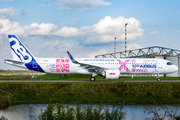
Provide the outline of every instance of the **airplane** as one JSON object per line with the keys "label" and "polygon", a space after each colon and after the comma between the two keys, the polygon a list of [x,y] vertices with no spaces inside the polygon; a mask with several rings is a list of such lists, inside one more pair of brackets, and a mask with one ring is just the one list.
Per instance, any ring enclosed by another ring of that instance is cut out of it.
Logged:
{"label": "airplane", "polygon": [[8,35],[11,50],[13,58],[14,59],[4,59],[4,62],[7,64],[35,71],[54,74],[84,74],[93,75],[90,79],[90,81],[94,82],[95,80],[95,76],[99,75],[105,78],[106,79],[118,79],[120,78],[120,74],[156,74],[157,76],[157,81],[161,81],[160,77],[159,79],[159,74],[165,74],[172,73],[178,71],[178,67],[174,65],[170,61],[162,59],[146,58],[78,58],[74,59],[74,57],[67,51],[69,58],[42,58],[34,57],[20,40],[14,35]]}

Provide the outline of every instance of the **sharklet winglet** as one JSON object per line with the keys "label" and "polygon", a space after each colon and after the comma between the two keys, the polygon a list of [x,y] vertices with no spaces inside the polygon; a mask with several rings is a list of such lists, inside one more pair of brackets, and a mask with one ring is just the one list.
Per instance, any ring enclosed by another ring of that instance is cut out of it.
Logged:
{"label": "sharklet winglet", "polygon": [[69,57],[73,63],[78,63],[69,52],[68,50],[67,53]]}

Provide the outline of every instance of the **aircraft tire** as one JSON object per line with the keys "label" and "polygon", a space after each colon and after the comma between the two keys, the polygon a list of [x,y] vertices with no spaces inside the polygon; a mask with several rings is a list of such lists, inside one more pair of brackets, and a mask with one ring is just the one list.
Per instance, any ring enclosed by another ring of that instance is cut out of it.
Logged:
{"label": "aircraft tire", "polygon": [[91,77],[90,80],[92,82],[96,81],[95,80],[95,77]]}
{"label": "aircraft tire", "polygon": [[160,82],[162,80],[159,78],[157,78],[157,81]]}

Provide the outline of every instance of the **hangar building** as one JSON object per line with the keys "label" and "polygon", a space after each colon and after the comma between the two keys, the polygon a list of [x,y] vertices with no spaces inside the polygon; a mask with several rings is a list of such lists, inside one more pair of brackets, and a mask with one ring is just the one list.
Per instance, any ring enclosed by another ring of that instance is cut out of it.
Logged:
{"label": "hangar building", "polygon": [[[152,58],[165,59],[171,61],[174,65],[178,66],[179,70],[178,71],[174,73],[161,75],[161,76],[174,77],[180,77],[180,50],[174,50],[176,49],[167,48],[158,46],[154,46],[152,47],[148,47],[139,49],[129,50],[126,51],[126,55],[125,54],[125,51],[112,53],[104,54],[100,55],[96,55],[95,58],[125,58],[125,55],[126,57],[127,58]],[[152,75],[155,76],[157,75]]]}

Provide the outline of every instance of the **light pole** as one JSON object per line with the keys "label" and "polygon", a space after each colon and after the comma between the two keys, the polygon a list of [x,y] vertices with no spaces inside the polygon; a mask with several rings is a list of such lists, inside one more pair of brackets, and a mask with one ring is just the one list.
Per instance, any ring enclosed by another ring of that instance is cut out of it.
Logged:
{"label": "light pole", "polygon": [[126,35],[127,29],[127,24],[129,23],[126,23],[125,26],[125,59],[126,57],[126,48],[127,48],[126,44],[127,44],[126,40],[127,38],[126,37],[127,33]]}
{"label": "light pole", "polygon": [[114,39],[114,58],[116,58],[116,36]]}

